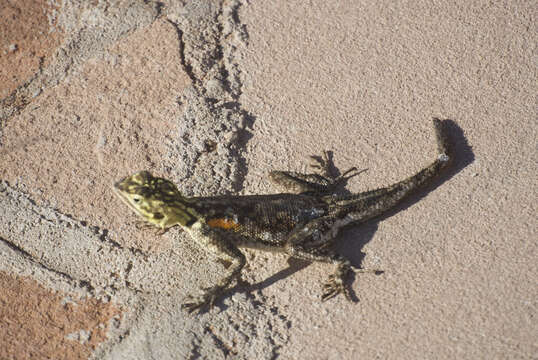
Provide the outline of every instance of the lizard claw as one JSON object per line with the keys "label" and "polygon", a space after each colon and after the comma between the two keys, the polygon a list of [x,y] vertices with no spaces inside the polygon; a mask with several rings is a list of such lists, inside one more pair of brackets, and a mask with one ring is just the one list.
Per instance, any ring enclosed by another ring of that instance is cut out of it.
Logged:
{"label": "lizard claw", "polygon": [[329,276],[329,280],[323,287],[322,301],[326,301],[336,296],[341,293],[343,293],[347,300],[353,302],[353,299],[349,287],[345,285],[345,277],[352,271],[356,273],[371,273],[380,274],[384,272],[382,270],[372,269],[364,269],[355,267],[350,265],[340,269],[336,274],[332,274]]}
{"label": "lizard claw", "polygon": [[345,286],[344,281],[342,277],[335,274],[329,275],[329,280],[323,287],[322,301],[326,301],[336,296],[341,293],[343,293],[348,301],[352,301],[351,293],[350,293],[349,289]]}
{"label": "lizard claw", "polygon": [[142,220],[137,220],[135,223],[135,227],[139,230],[148,230],[159,236],[165,234],[168,230],[168,228],[162,228],[153,224],[147,222]]}
{"label": "lizard claw", "polygon": [[353,271],[355,273],[374,273],[375,275],[379,275],[384,273],[384,270],[374,269],[369,269],[359,268],[352,266],[350,266],[352,272]]}

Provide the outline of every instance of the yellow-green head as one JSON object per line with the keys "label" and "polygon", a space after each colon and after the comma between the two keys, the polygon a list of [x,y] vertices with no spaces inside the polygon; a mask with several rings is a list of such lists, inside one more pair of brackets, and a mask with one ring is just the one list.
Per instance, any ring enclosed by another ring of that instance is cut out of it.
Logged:
{"label": "yellow-green head", "polygon": [[186,225],[192,224],[197,218],[196,214],[193,209],[188,206],[188,200],[182,196],[173,183],[163,178],[155,177],[147,171],[141,171],[125,178],[114,184],[114,189],[117,195],[132,209],[145,220],[150,223],[163,229],[168,228],[177,224]]}

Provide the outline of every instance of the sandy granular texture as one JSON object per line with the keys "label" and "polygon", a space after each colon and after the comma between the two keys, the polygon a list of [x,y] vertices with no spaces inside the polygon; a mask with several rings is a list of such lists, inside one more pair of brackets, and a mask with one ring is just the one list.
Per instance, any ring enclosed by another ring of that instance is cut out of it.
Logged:
{"label": "sandy granular texture", "polygon": [[0,54],[0,99],[6,98],[18,87],[22,85],[43,68],[50,64],[52,55],[63,39],[62,29],[58,26],[57,11],[57,6],[51,5],[49,1],[22,0],[15,3],[4,2],[0,8]]}

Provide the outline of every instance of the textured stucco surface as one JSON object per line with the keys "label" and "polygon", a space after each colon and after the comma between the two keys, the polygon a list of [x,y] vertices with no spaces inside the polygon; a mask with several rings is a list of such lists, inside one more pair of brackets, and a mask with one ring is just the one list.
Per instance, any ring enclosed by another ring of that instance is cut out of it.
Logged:
{"label": "textured stucco surface", "polygon": [[[417,359],[534,358],[537,353],[537,214],[536,7],[532,2],[446,2],[342,1],[338,2],[270,1],[96,1],[0,1],[0,83],[0,284],[1,358],[198,359],[353,359],[362,358]],[[359,266],[384,270],[383,275],[358,274],[352,286],[361,302],[351,304],[340,298],[320,303],[321,284],[332,269],[325,265],[289,261],[282,255],[248,250],[244,279],[253,285],[239,284],[211,311],[194,317],[179,309],[185,296],[214,283],[225,269],[176,228],[161,236],[134,227],[135,217],[110,191],[113,181],[143,168],[173,180],[185,195],[276,193],[265,176],[272,169],[306,170],[309,156],[331,149],[336,167],[342,171],[354,166],[368,170],[349,182],[348,189],[355,192],[384,186],[413,174],[431,161],[435,150],[430,118],[448,119],[455,159],[453,167],[432,185],[378,221],[344,232],[337,248]],[[31,336],[32,344],[20,340]]]}

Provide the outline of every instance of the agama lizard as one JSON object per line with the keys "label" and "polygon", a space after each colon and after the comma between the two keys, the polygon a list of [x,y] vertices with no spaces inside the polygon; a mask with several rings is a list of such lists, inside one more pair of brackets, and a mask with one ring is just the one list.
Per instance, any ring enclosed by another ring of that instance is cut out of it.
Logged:
{"label": "agama lizard", "polygon": [[392,208],[413,191],[421,186],[436,175],[449,164],[448,147],[442,121],[434,118],[433,122],[438,148],[438,154],[436,160],[413,176],[387,187],[350,195],[338,195],[335,190],[337,186],[353,175],[354,167],[338,177],[330,176],[327,159],[318,159],[318,173],[308,174],[280,171],[271,171],[270,180],[291,189],[295,192],[270,195],[197,197],[184,197],[173,183],[165,179],[152,176],[148,171],[141,171],[118,182],[114,187],[120,198],[145,220],[146,224],[158,228],[162,233],[176,224],[180,226],[205,249],[214,252],[223,261],[230,264],[228,273],[215,285],[207,289],[199,296],[189,296],[183,307],[190,312],[199,311],[206,307],[210,308],[234,280],[238,279],[246,262],[245,256],[238,248],[244,247],[283,252],[295,258],[332,264],[336,265],[336,270],[329,278],[323,289],[322,300],[327,300],[341,293],[350,301],[350,293],[346,279],[351,271],[360,272],[373,271],[353,267],[347,259],[333,250],[332,245],[342,227],[359,224],[378,216]]}

